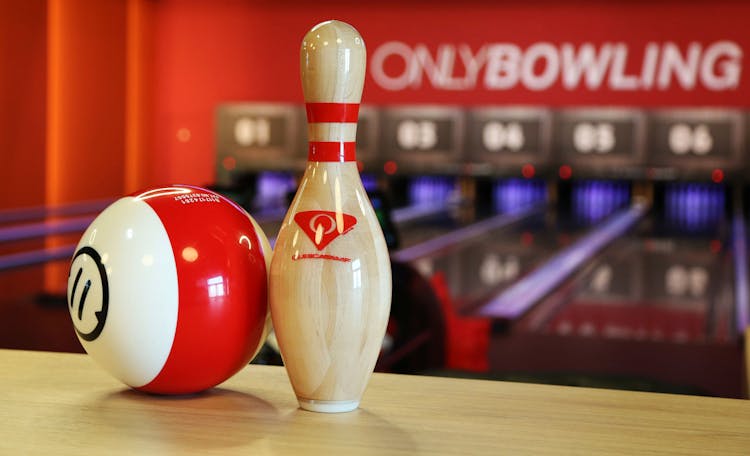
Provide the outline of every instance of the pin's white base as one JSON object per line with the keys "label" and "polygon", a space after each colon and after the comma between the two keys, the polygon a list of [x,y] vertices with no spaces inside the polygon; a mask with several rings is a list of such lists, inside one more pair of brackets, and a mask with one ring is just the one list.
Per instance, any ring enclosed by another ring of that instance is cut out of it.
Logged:
{"label": "pin's white base", "polygon": [[302,409],[315,412],[330,413],[340,413],[353,411],[359,407],[359,401],[327,401],[298,398],[298,403]]}

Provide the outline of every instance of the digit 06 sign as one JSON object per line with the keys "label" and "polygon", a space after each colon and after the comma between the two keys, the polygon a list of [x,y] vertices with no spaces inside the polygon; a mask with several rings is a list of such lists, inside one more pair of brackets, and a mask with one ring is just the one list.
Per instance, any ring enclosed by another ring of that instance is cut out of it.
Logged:
{"label": "digit 06 sign", "polygon": [[685,176],[692,173],[709,172],[716,168],[725,171],[740,170],[742,163],[742,140],[743,118],[741,111],[710,109],[698,110],[669,110],[657,111],[650,116],[648,142],[647,165],[666,167],[680,170]]}

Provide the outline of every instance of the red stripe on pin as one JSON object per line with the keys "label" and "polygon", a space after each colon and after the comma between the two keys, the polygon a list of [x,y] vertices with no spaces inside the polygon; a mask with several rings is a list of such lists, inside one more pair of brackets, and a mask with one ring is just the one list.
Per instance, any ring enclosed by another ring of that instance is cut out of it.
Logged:
{"label": "red stripe on pin", "polygon": [[308,161],[329,162],[348,162],[355,161],[355,142],[310,142],[309,144]]}
{"label": "red stripe on pin", "polygon": [[350,123],[356,123],[358,119],[359,103],[306,103],[307,118],[309,123],[331,122]]}

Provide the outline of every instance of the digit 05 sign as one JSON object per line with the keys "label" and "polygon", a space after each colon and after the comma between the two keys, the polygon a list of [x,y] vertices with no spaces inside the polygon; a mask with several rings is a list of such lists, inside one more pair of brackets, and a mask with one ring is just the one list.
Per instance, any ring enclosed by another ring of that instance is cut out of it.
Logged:
{"label": "digit 05 sign", "polygon": [[579,170],[609,175],[609,177],[622,177],[617,173],[625,173],[631,168],[640,166],[643,162],[645,130],[646,124],[645,117],[641,111],[625,109],[572,109],[559,112],[556,119],[554,130],[556,149],[559,153],[559,161],[564,164],[573,166]]}

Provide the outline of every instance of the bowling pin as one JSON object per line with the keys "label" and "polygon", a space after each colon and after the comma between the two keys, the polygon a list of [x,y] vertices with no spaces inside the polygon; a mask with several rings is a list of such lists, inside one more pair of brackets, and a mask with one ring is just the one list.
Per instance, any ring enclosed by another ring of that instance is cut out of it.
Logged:
{"label": "bowling pin", "polygon": [[344,22],[328,21],[313,27],[303,38],[300,58],[302,83],[308,118],[309,153],[307,166],[279,233],[271,266],[270,303],[274,327],[285,366],[301,408],[319,412],[345,412],[357,409],[378,357],[390,312],[391,288],[391,272],[388,252],[381,228],[362,184],[355,159],[355,145],[357,114],[364,82],[366,54],[364,41],[354,28]]}

